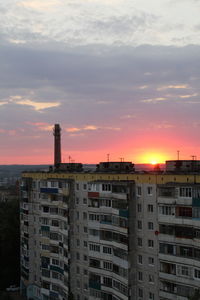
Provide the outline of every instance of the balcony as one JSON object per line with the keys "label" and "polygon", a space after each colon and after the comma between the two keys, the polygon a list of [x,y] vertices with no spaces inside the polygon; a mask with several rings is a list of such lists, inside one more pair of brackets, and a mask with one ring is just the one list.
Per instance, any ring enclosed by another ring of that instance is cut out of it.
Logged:
{"label": "balcony", "polygon": [[129,214],[127,209],[119,209],[119,216],[122,217],[128,218]]}
{"label": "balcony", "polygon": [[99,198],[99,192],[88,192],[88,198]]}
{"label": "balcony", "polygon": [[50,266],[50,270],[55,271],[63,275],[64,274],[64,270],[57,266],[51,265]]}
{"label": "balcony", "polygon": [[40,193],[57,194],[58,192],[58,188],[40,188]]}
{"label": "balcony", "polygon": [[98,281],[89,280],[89,288],[96,289],[97,290],[101,290],[101,283],[97,282]]}

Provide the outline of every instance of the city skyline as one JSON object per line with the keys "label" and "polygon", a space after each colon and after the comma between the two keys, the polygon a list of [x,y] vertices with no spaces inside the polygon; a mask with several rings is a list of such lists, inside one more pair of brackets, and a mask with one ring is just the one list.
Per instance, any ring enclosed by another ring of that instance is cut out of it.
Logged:
{"label": "city skyline", "polygon": [[137,163],[149,163],[153,161],[160,163],[177,157],[177,150],[180,150],[180,159],[191,159],[192,154],[200,158],[199,123],[199,86],[200,70],[199,66],[200,46],[198,9],[200,5],[198,1],[172,1],[166,0],[161,3],[157,0],[147,1],[96,0],[92,1],[46,1],[42,4],[37,1],[24,1],[10,0],[0,4],[0,14],[2,21],[0,32],[2,37],[0,55],[1,62],[0,101],[0,134],[2,141],[0,149],[0,164],[51,164],[53,160],[52,144],[53,146],[52,128],[54,123],[60,123],[62,128],[62,159],[67,163],[69,155],[75,162],[94,163],[107,160],[107,154],[110,153],[110,160],[118,161],[122,156],[125,160]]}

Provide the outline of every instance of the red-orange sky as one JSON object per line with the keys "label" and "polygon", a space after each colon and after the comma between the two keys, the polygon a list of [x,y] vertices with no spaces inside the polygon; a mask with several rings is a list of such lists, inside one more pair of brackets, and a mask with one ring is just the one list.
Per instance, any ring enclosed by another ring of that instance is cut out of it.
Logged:
{"label": "red-orange sky", "polygon": [[[60,123],[62,130],[62,154],[63,162],[67,162],[70,156],[73,161],[85,163],[96,163],[107,160],[107,153],[113,162],[122,159],[136,163],[163,162],[169,159],[176,159],[178,149],[180,153],[180,159],[191,159],[192,154],[200,158],[199,84],[200,72],[199,20],[196,1],[169,6],[167,0],[159,1],[128,0],[125,7],[123,1],[117,0],[118,6],[113,5],[113,1],[95,0],[95,6],[91,5],[91,1],[76,0],[74,6],[66,1],[53,1],[47,10],[46,5],[35,0],[10,4],[4,1],[0,5],[0,15],[2,22],[0,48],[0,164],[53,164],[53,141],[52,128],[55,123]],[[192,10],[189,29],[183,24],[185,13],[189,23],[189,9]],[[77,6],[79,2],[80,14],[77,18]],[[179,12],[182,7],[184,13],[182,17]],[[32,20],[27,24],[22,20]],[[92,15],[92,20],[87,16]]]}
{"label": "red-orange sky", "polygon": [[[71,160],[84,163],[96,163],[107,160],[108,153],[110,161],[118,161],[122,158],[127,161],[131,161],[135,163],[149,163],[153,162],[162,163],[166,160],[177,158],[177,150],[180,150],[180,159],[191,159],[191,155],[196,155],[198,152],[198,140],[194,141],[192,136],[186,132],[177,134],[177,131],[167,129],[167,130],[147,128],[141,128],[136,130],[131,127],[109,132],[99,129],[86,130],[86,129],[78,131],[78,128],[74,130],[66,128],[62,124],[62,161],[67,162]],[[51,130],[53,125],[41,124],[36,124],[33,133],[29,127],[24,131],[18,135],[18,132],[8,136],[7,143],[1,148],[2,158],[1,164],[53,164],[53,136]],[[29,130],[31,133],[30,137],[28,134]],[[73,134],[69,134],[69,132],[73,131]]]}

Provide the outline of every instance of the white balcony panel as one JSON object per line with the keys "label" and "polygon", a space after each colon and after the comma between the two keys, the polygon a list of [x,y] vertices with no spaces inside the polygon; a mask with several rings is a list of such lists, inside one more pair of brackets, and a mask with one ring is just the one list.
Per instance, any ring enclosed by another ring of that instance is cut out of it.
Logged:
{"label": "white balcony panel", "polygon": [[167,262],[182,264],[187,265],[194,266],[198,268],[200,268],[200,259],[199,261],[194,259],[183,257],[173,255],[163,254],[159,253],[159,260],[162,261],[160,260]]}
{"label": "white balcony panel", "polygon": [[176,203],[177,199],[175,198],[162,197],[158,197],[158,204],[167,204],[165,205],[169,204],[172,205]]}
{"label": "white balcony panel", "polygon": [[185,297],[170,293],[164,291],[160,291],[159,293],[160,299],[175,300],[188,300],[188,297]]}

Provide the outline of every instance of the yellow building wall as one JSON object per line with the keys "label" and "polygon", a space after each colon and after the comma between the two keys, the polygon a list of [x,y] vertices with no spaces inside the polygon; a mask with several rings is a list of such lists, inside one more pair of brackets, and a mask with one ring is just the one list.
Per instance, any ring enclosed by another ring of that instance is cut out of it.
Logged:
{"label": "yellow building wall", "polygon": [[77,181],[87,181],[106,180],[110,181],[111,180],[125,180],[134,181],[137,183],[162,184],[164,184],[169,182],[180,183],[200,183],[200,175],[185,175],[169,174],[171,175],[165,174],[127,174],[129,173],[125,174],[97,173],[88,173],[90,174],[84,173],[43,173],[37,172],[33,173],[29,172],[31,173],[24,173],[22,174],[22,178],[31,178],[36,180],[37,179],[41,180],[42,179],[73,179]]}

